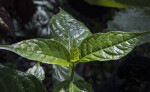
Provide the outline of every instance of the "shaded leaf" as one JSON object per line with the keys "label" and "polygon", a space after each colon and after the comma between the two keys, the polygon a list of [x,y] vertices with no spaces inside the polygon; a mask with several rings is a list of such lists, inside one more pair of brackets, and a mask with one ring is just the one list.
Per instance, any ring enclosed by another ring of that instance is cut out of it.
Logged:
{"label": "shaded leaf", "polygon": [[[69,87],[70,81],[66,80],[67,81],[64,81],[56,85],[52,92],[61,92],[61,91],[64,92],[69,92]],[[63,90],[64,91],[62,91],[62,90]]]}
{"label": "shaded leaf", "polygon": [[93,92],[92,86],[86,82],[82,80],[79,80],[73,83],[79,88],[85,92]]}
{"label": "shaded leaf", "polygon": [[12,19],[10,17],[9,13],[6,11],[8,10],[6,10],[2,7],[0,5],[0,28],[1,36],[4,36],[8,33],[10,33],[12,37],[16,38],[15,37],[15,30]]}
{"label": "shaded leaf", "polygon": [[4,49],[12,51],[22,56],[31,60],[34,60],[39,61],[43,63],[54,64],[56,64],[64,66],[69,67],[69,63],[68,61],[70,57],[70,55],[66,48],[64,47],[60,44],[58,42],[52,41],[48,39],[33,39],[29,40],[25,40],[15,44],[9,45],[2,45],[1,44],[0,49]]}
{"label": "shaded leaf", "polygon": [[116,60],[121,58],[129,53],[140,39],[147,34],[148,34],[148,32],[142,33],[135,33],[127,32],[111,31],[113,32],[104,33],[100,33],[94,34],[90,36],[85,39],[84,39],[79,48],[81,52],[80,58],[81,58],[79,62],[82,62],[97,61],[95,60],[99,61]]}
{"label": "shaded leaf", "polygon": [[[150,9],[148,8],[144,9],[140,9],[133,8],[129,9],[121,10],[120,12],[116,13],[116,14],[113,20],[109,22],[108,23],[108,28],[105,30],[120,30],[130,32],[142,32],[150,30],[150,21],[149,23],[150,19]],[[148,35],[144,37],[143,36],[142,41],[141,39],[139,43],[142,44],[148,41],[149,41],[150,37],[150,35]]]}
{"label": "shaded leaf", "polygon": [[75,40],[78,47],[84,38],[85,39],[87,36],[91,35],[91,33],[87,27],[82,23],[73,18],[73,17],[66,12],[64,10],[60,9],[60,12],[56,15],[51,18],[53,19],[51,19],[49,24],[50,30],[49,36],[51,40],[54,40],[59,42],[63,45],[68,49],[69,52],[71,48],[71,47],[73,43],[73,37]]}
{"label": "shaded leaf", "polygon": [[71,82],[69,88],[69,92],[84,92],[81,90],[75,85]]}
{"label": "shaded leaf", "polygon": [[56,85],[52,92],[93,92],[93,90],[91,86],[92,85],[90,85],[84,81],[82,80],[81,80],[74,82],[70,82],[69,80],[65,80],[67,81],[64,81]]}
{"label": "shaded leaf", "polygon": [[[52,76],[55,84],[57,84],[64,81],[69,80],[70,80],[70,72],[69,68],[58,65],[53,65],[53,72]],[[84,80],[83,78],[76,73],[74,71],[74,77],[73,81]]]}
{"label": "shaded leaf", "polygon": [[31,75],[29,75],[25,73],[19,71],[0,65],[0,91],[3,92],[47,92],[43,84],[35,77]]}
{"label": "shaded leaf", "polygon": [[150,1],[148,0],[84,0],[90,4],[95,5],[105,6],[110,7],[126,8],[129,7],[150,7]]}
{"label": "shaded leaf", "polygon": [[33,66],[33,67],[28,69],[27,73],[34,75],[36,77],[41,81],[43,81],[45,78],[45,73],[43,69],[40,64],[41,63],[37,63],[37,64]]}

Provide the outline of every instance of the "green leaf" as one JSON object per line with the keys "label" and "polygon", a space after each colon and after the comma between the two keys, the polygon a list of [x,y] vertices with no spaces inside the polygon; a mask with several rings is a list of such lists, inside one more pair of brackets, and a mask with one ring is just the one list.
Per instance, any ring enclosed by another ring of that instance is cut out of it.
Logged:
{"label": "green leaf", "polygon": [[104,33],[100,33],[94,34],[89,37],[86,38],[81,44],[79,48],[81,52],[80,59],[79,63],[80,62],[84,62],[95,61],[100,61],[115,60],[119,59],[128,54],[133,48],[140,39],[148,33],[149,32],[139,33],[124,32],[114,31],[115,32],[111,31],[113,32]]}
{"label": "green leaf", "polygon": [[69,92],[84,92],[81,90],[75,85],[71,82],[69,88]]}
{"label": "green leaf", "polygon": [[75,62],[79,60],[79,50],[76,44],[75,40],[74,38],[73,43],[71,47],[70,54],[70,58],[72,62]]}
{"label": "green leaf", "polygon": [[59,92],[64,92],[66,91],[62,88]]}
{"label": "green leaf", "polygon": [[129,7],[150,7],[150,1],[148,0],[84,0],[90,4],[95,5],[105,6],[110,7],[126,8]]}
{"label": "green leaf", "polygon": [[0,65],[0,91],[3,92],[47,92],[44,86],[37,78],[33,76],[19,71]]}
{"label": "green leaf", "polygon": [[[69,80],[70,80],[70,72],[69,68],[63,66],[57,65],[53,65],[52,69],[53,67],[53,72],[52,76],[55,84],[57,84],[64,81]],[[73,81],[84,80],[84,79],[75,72],[74,73],[74,77]]]}
{"label": "green leaf", "polygon": [[55,87],[52,92],[61,92],[63,88],[63,92],[82,92],[82,90],[80,90],[80,89],[76,87],[77,86],[72,83],[73,82],[69,83],[71,82],[67,80],[67,81],[62,82],[55,86]]}
{"label": "green leaf", "polygon": [[50,30],[49,36],[51,40],[53,40],[59,42],[66,47],[66,50],[67,48],[69,52],[71,48],[71,47],[73,43],[73,37],[75,40],[78,47],[84,38],[85,39],[87,36],[91,35],[91,33],[87,27],[82,23],[75,19],[70,15],[66,12],[64,10],[60,9],[60,12],[56,15],[51,18],[53,19],[51,19],[49,24]]}
{"label": "green leaf", "polygon": [[81,92],[94,92],[91,85],[86,82],[82,80],[79,80],[73,83],[80,89],[84,91]]}
{"label": "green leaf", "polygon": [[[108,22],[108,28],[104,31],[117,30],[118,30],[130,32],[142,32],[150,30],[150,9],[148,8],[142,9],[133,8],[129,9],[124,9],[119,12],[115,13],[117,14],[115,15],[113,20]],[[142,44],[146,42],[150,41],[150,34],[142,38],[139,43]]]}
{"label": "green leaf", "polygon": [[45,73],[39,62],[31,68],[28,69],[27,73],[34,75],[36,77],[41,81],[43,81],[45,78]]}
{"label": "green leaf", "polygon": [[92,85],[90,85],[84,81],[82,80],[81,80],[74,82],[70,82],[69,80],[65,80],[67,81],[64,81],[56,85],[52,92],[93,92],[93,90],[91,86]]}
{"label": "green leaf", "polygon": [[[56,85],[52,92],[65,92],[69,92],[69,86],[70,82],[71,81],[67,80],[65,81],[64,81]],[[63,90],[64,91],[62,91],[62,90]]]}
{"label": "green leaf", "polygon": [[64,66],[69,67],[69,62],[67,61],[71,60],[68,58],[70,58],[70,54],[69,53],[65,47],[59,43],[54,41],[52,41],[48,39],[33,39],[29,40],[25,40],[15,44],[11,45],[2,45],[1,44],[0,49],[3,49],[10,50],[22,56],[31,60],[34,60],[39,61],[43,63],[54,64],[56,64]]}

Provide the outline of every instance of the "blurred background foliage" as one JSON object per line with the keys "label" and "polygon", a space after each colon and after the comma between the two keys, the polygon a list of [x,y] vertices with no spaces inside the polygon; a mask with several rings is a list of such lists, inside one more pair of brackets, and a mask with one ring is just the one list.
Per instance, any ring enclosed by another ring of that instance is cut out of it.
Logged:
{"label": "blurred background foliage", "polygon": [[[18,42],[26,39],[37,38],[48,38],[49,28],[48,24],[52,16],[59,12],[59,7],[65,10],[77,19],[82,22],[90,29],[92,33],[106,32],[111,31],[120,31],[137,32],[146,31],[150,30],[150,14],[149,3],[146,8],[129,8],[121,9],[128,5],[119,5],[120,8],[113,8],[113,6],[103,7],[108,5],[98,6],[102,3],[94,3],[99,0],[95,0],[53,0],[0,0],[0,44],[10,44]],[[83,64],[79,64],[76,69],[76,71],[79,75],[83,76],[86,81],[91,84],[95,92],[150,92],[150,87],[149,89],[150,83],[150,61],[149,36],[148,36],[141,41],[132,52],[122,59],[121,60],[105,62],[92,62]],[[26,72],[26,71],[37,63],[33,61],[30,61],[11,52],[2,50],[0,52],[0,63],[7,66]],[[51,92],[54,85],[52,81],[52,74],[53,70],[51,65],[41,64],[44,69],[45,73],[45,78],[44,83],[48,91]],[[117,4],[118,4],[119,0],[116,0]],[[130,4],[131,7],[134,0]],[[137,7],[138,5],[132,5]]]}

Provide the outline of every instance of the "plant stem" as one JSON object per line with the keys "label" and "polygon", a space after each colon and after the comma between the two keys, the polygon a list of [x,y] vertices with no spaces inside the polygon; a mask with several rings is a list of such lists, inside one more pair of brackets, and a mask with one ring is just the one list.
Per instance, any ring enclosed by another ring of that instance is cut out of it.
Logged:
{"label": "plant stem", "polygon": [[74,81],[73,80],[74,74],[74,65],[73,62],[70,66],[70,82]]}

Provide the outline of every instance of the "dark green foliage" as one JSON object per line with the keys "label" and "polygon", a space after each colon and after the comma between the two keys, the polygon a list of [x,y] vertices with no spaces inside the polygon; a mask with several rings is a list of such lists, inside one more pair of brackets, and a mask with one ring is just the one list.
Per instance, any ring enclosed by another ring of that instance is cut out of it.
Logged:
{"label": "dark green foliage", "polygon": [[3,67],[5,66],[0,65],[0,91],[3,92],[47,92],[44,86],[37,78],[32,75],[25,73],[12,69],[8,67]]}
{"label": "dark green foliage", "polygon": [[[82,23],[73,18],[73,17],[61,9],[60,8],[60,12],[52,18],[49,24],[50,30],[50,34],[49,32],[50,39],[38,39],[40,38],[34,39],[26,40],[10,45],[0,45],[0,49],[3,49],[12,51],[26,58],[31,60],[35,60],[40,62],[50,64],[54,64],[53,67],[54,71],[53,72],[53,78],[55,82],[56,85],[53,91],[54,92],[82,92],[84,91],[89,92],[93,92],[92,88],[89,84],[85,82],[83,78],[78,75],[74,72],[74,69],[78,63],[84,63],[92,61],[101,61],[116,60],[121,58],[128,54],[136,45],[137,42],[149,32],[143,32],[139,33],[129,32],[114,31],[106,33],[100,33],[92,34],[86,26]],[[25,88],[29,88],[24,91],[30,92],[32,91],[29,90],[33,90],[32,92],[43,92],[41,89],[37,90],[36,88],[40,86],[36,86],[31,85],[32,83],[28,80],[23,80],[26,79],[26,75],[24,73],[23,77],[24,76],[21,80],[25,84]],[[36,67],[35,71],[32,67],[34,73],[31,73],[41,80],[43,80],[44,75],[43,74],[40,67]],[[14,92],[23,92],[19,81],[16,77],[16,79],[14,79],[18,81],[18,86],[14,86],[14,91],[16,87],[20,88]],[[37,75],[37,71],[40,68],[40,69],[41,76]],[[8,75],[6,78],[7,79]],[[8,87],[9,89],[9,84]]]}

